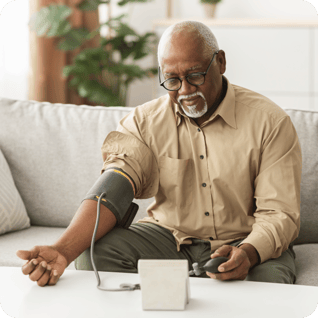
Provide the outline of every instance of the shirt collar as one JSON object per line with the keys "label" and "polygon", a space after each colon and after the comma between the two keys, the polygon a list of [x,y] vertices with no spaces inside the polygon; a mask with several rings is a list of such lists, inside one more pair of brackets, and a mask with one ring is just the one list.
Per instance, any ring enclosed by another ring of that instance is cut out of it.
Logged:
{"label": "shirt collar", "polygon": [[[235,114],[235,92],[233,87],[226,77],[224,76],[223,76],[227,82],[227,91],[225,97],[216,110],[213,114],[205,123],[207,123],[212,120],[219,115],[226,123],[235,129],[237,129]],[[177,127],[181,123],[182,117],[188,118],[183,111],[180,105],[175,103],[171,103],[173,104],[173,110],[175,115]]]}
{"label": "shirt collar", "polygon": [[235,129],[237,129],[235,114],[235,109],[236,105],[235,98],[235,92],[233,87],[226,77],[223,77],[226,79],[228,87],[227,90],[226,94],[223,100],[215,112],[212,116],[212,117],[217,115],[221,116],[226,123]]}
{"label": "shirt collar", "polygon": [[183,111],[179,104],[175,103],[171,101],[172,107],[174,113],[177,126],[177,128],[180,124],[182,119],[182,115],[183,116],[187,117],[186,116]]}

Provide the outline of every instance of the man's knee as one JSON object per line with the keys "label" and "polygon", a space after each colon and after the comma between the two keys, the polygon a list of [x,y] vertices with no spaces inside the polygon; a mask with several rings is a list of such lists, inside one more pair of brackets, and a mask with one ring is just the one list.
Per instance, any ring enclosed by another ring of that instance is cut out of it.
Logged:
{"label": "man's knee", "polygon": [[276,259],[271,259],[259,265],[254,267],[249,273],[245,280],[247,281],[268,282],[275,283],[294,284],[296,277],[296,270],[294,256],[290,250],[286,250],[281,256]]}
{"label": "man's knee", "polygon": [[[175,240],[170,231],[155,224],[142,224],[134,223],[127,229],[116,227],[95,243],[94,250],[94,262],[98,270],[114,272],[124,272],[137,273],[137,266],[139,258],[164,259],[179,259],[184,258],[182,253],[177,252]],[[76,269],[85,270],[93,270],[90,258],[90,250],[89,248],[76,259],[75,264]]]}
{"label": "man's knee", "polygon": [[293,284],[295,280],[295,275],[293,271],[286,267],[279,264],[272,264],[269,266],[261,266],[264,264],[262,264],[255,267],[250,271],[245,280],[247,281],[266,282],[276,283]]}

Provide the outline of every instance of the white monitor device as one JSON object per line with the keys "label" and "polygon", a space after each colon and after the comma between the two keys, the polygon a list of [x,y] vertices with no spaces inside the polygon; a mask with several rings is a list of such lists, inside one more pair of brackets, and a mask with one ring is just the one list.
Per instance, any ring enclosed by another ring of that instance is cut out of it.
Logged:
{"label": "white monitor device", "polygon": [[140,283],[142,298],[142,310],[184,310],[187,303],[189,303],[190,297],[189,275],[188,262],[187,260],[160,260],[162,259],[154,260],[142,259],[138,261],[138,271],[140,278]]}

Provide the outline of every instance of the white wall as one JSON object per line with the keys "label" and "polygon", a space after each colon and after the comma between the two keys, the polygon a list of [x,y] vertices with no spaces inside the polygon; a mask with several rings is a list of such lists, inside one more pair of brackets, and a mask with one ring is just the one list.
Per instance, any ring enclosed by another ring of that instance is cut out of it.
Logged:
{"label": "white wall", "polygon": [[[14,98],[27,99],[27,78],[29,54],[28,50],[28,29],[27,24],[29,16],[28,5],[28,0],[0,0],[0,96]],[[318,19],[317,11],[311,4],[303,0],[224,0],[218,5],[217,14],[217,18],[265,18]],[[129,13],[128,21],[138,32],[146,32],[152,30],[152,23],[154,19],[162,19],[166,17],[166,0],[154,0],[148,3],[130,4],[124,7],[124,11]],[[173,17],[184,19],[197,19],[204,18],[204,12],[199,0],[173,0]],[[133,83],[130,88],[129,99],[128,106],[135,106],[152,99],[152,80],[147,79]],[[149,57],[141,62],[140,65],[149,66],[153,65],[153,58]],[[114,5],[113,12],[114,15],[120,14],[123,10]],[[101,19],[107,15],[107,8],[101,9]]]}
{"label": "white wall", "polygon": [[[218,5],[216,14],[217,18],[270,18],[293,19],[318,19],[318,14],[314,7],[309,3],[303,0],[224,0]],[[130,4],[130,16],[129,20],[132,26],[141,32],[152,29],[152,21],[155,19],[162,19],[166,17],[166,1],[162,0],[154,0],[146,4]],[[192,20],[205,18],[205,14],[202,6],[199,0],[173,0],[173,18],[187,19]],[[133,83],[130,88],[129,101],[129,106],[135,106],[140,104],[153,98],[153,83],[150,79]],[[153,59],[148,58],[144,65],[151,65]]]}
{"label": "white wall", "polygon": [[27,26],[29,13],[28,8],[28,0],[0,0],[0,97],[27,99],[28,81],[29,49],[29,34]]}
{"label": "white wall", "polygon": [[[317,14],[313,6],[309,3],[302,0],[228,0],[224,0],[218,5],[217,12],[217,17],[222,18],[317,18]],[[204,15],[202,7],[197,0],[175,0],[176,16],[179,10],[180,13],[180,18],[189,18],[195,16],[203,17]],[[191,5],[195,3],[192,10]]]}

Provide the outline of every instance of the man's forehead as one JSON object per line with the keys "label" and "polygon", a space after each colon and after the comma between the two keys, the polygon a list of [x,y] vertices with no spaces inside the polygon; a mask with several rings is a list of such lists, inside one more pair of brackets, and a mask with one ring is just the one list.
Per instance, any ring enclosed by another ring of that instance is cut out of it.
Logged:
{"label": "man's forehead", "polygon": [[202,68],[204,66],[201,64],[202,63],[198,64],[186,69],[186,71],[190,71]]}
{"label": "man's forehead", "polygon": [[186,72],[196,70],[202,68],[206,62],[202,54],[203,48],[204,50],[203,43],[198,37],[194,37],[192,33],[176,33],[171,36],[163,45],[161,49],[161,67],[162,71],[166,74],[177,72]]}

